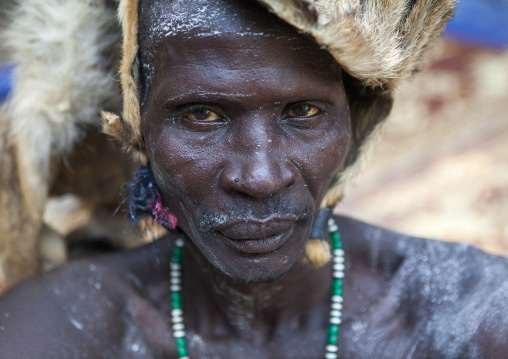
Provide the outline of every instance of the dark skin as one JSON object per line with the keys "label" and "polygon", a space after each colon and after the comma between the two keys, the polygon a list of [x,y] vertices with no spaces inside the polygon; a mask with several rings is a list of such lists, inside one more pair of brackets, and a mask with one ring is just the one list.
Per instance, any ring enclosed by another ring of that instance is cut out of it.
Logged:
{"label": "dark skin", "polygon": [[[3,358],[112,358],[177,358],[171,326],[169,280],[169,266],[176,237],[185,239],[183,274],[184,317],[190,358],[324,358],[330,307],[331,264],[315,269],[299,261],[315,215],[336,171],[340,170],[350,143],[350,123],[340,67],[311,41],[254,6],[225,1],[227,10],[240,15],[247,9],[249,18],[240,16],[238,23],[207,22],[207,26],[165,36],[156,33],[145,48],[154,52],[144,64],[153,71],[142,107],[143,133],[154,176],[165,204],[178,218],[178,230],[156,242],[133,251],[71,263],[43,277],[27,280],[6,293],[0,300],[0,346]],[[501,273],[508,273],[506,260],[454,245],[406,237],[343,217],[336,217],[346,252],[343,320],[338,357],[379,358],[438,358],[499,357],[505,352],[508,323],[497,306],[508,298],[508,290],[499,279]]]}
{"label": "dark skin", "polygon": [[[336,217],[343,239],[346,256],[343,321],[339,349],[339,358],[499,358],[505,357],[508,325],[504,307],[508,296],[505,282],[498,274],[507,274],[506,258],[491,256],[471,247],[467,248],[448,243],[411,238],[344,217]],[[91,358],[177,358],[170,323],[168,268],[176,236],[170,235],[154,243],[129,252],[74,262],[42,277],[26,280],[1,296],[0,322],[2,358],[81,358],[85,352]],[[327,318],[329,309],[328,290],[320,289],[331,275],[330,264],[318,270],[296,264],[302,272],[301,283],[285,282],[279,296],[292,297],[292,308],[271,306],[274,314],[265,309],[263,316],[257,316],[249,337],[238,333],[221,301],[233,302],[233,295],[218,290],[218,284],[209,280],[210,265],[201,267],[190,261],[191,255],[187,255],[183,271],[187,279],[184,286],[185,320],[191,358],[322,358],[324,354]],[[280,321],[275,320],[291,310],[301,315]],[[315,303],[310,309],[294,307],[311,300]],[[314,286],[302,287],[310,278]],[[188,242],[187,253],[196,249]]]}

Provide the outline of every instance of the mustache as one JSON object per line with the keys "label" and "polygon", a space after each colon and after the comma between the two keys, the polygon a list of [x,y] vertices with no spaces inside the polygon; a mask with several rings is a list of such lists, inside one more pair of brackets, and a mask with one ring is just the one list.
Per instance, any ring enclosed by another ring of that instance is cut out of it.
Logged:
{"label": "mustache", "polygon": [[201,214],[199,222],[199,227],[202,232],[210,232],[215,230],[219,226],[231,222],[249,219],[263,219],[269,217],[293,217],[298,224],[304,225],[308,223],[312,220],[314,213],[313,207],[302,201],[295,202],[279,197],[274,197],[260,203],[252,202],[245,200],[243,203],[235,202],[233,207],[227,209],[228,213],[215,209],[207,210]]}

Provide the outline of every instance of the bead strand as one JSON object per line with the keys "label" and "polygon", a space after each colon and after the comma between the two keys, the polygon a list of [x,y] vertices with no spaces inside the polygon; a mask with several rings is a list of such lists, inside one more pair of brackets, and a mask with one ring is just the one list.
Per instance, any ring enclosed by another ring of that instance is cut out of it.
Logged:
{"label": "bead strand", "polygon": [[[333,274],[331,290],[331,306],[326,349],[325,359],[337,359],[338,341],[342,314],[344,266],[344,253],[342,245],[341,237],[334,219],[328,221],[333,258]],[[181,269],[183,261],[183,250],[184,242],[181,238],[177,238],[175,247],[171,264],[170,280],[171,286],[171,309],[172,327],[179,359],[189,359],[185,334],[185,328],[183,318],[183,311],[181,287]]]}
{"label": "bead strand", "polygon": [[344,263],[344,250],[343,252],[341,237],[334,219],[330,219],[328,223],[331,242],[333,262],[333,274],[331,292],[331,307],[326,350],[325,359],[337,359],[338,343],[338,339],[340,331],[340,327],[342,314],[343,293]]}
{"label": "bead strand", "polygon": [[188,359],[186,338],[185,335],[185,328],[183,318],[183,308],[181,288],[181,269],[183,261],[183,248],[184,242],[180,237],[176,241],[171,266],[170,276],[171,280],[171,312],[173,335],[175,339],[179,359]]}

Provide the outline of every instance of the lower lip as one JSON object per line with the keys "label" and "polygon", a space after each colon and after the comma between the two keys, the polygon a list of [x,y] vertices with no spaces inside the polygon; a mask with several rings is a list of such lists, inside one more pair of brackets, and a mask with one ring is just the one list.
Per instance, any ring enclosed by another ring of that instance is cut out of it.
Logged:
{"label": "lower lip", "polygon": [[232,247],[240,252],[247,254],[263,254],[267,253],[272,252],[280,248],[286,241],[290,236],[293,230],[290,230],[274,236],[261,239],[247,239],[237,240],[227,237],[227,243]]}

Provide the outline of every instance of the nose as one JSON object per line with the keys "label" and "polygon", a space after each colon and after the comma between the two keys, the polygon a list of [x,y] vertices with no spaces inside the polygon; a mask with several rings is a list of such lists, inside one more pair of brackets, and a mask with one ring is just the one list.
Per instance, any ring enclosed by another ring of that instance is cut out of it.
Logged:
{"label": "nose", "polygon": [[298,173],[296,167],[287,157],[283,150],[274,142],[275,140],[266,139],[255,144],[244,143],[241,148],[228,162],[221,174],[220,181],[223,188],[227,190],[243,194],[256,199],[262,199],[270,197],[292,186],[296,181]]}

